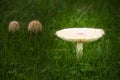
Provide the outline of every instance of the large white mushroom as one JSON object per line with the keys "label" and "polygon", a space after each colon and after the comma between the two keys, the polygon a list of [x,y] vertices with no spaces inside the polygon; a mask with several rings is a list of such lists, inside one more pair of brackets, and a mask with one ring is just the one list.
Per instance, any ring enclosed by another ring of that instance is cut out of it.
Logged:
{"label": "large white mushroom", "polygon": [[100,38],[105,34],[103,29],[89,28],[66,28],[68,29],[63,29],[56,32],[56,35],[60,38],[64,40],[72,42],[76,42],[77,44],[76,48],[77,56],[76,54],[77,58],[81,58],[83,54],[83,43],[88,42],[94,41],[99,39]]}
{"label": "large white mushroom", "polygon": [[9,29],[8,27],[9,31],[10,32],[14,32],[20,29],[20,26],[18,22],[16,21],[11,21],[9,24]]}

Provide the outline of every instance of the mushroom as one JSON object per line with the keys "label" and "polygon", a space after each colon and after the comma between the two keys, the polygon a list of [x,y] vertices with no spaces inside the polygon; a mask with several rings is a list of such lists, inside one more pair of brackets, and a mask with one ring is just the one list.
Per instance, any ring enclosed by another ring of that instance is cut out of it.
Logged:
{"label": "mushroom", "polygon": [[9,32],[14,32],[20,29],[19,23],[16,21],[11,21],[9,24]]}
{"label": "mushroom", "polygon": [[82,58],[83,52],[83,43],[88,42],[95,41],[99,39],[100,38],[105,34],[103,29],[89,28],[66,28],[68,29],[64,29],[57,31],[56,30],[56,35],[60,38],[64,40],[72,42],[76,42],[77,44],[76,49],[77,55],[76,53],[77,58]]}
{"label": "mushroom", "polygon": [[30,32],[37,33],[42,31],[42,26],[40,22],[41,21],[35,20],[34,20],[30,22],[28,26],[28,31]]}

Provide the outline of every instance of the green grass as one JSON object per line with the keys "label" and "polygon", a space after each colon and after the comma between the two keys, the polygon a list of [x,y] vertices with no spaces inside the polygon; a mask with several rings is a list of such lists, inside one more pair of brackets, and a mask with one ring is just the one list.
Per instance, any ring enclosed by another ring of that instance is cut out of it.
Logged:
{"label": "green grass", "polygon": [[[82,0],[32,0],[26,1],[22,0],[18,1],[13,0],[5,2],[2,0],[1,5],[0,14],[0,80],[119,80],[120,71],[119,66],[120,68],[120,53],[119,55],[120,35],[119,24],[120,12],[119,3],[115,1],[101,0],[97,1],[93,0],[94,1]],[[75,52],[76,43],[67,42],[62,40],[55,36],[56,31],[64,28],[68,28],[71,27],[86,27],[103,28],[106,34],[99,40],[94,42],[84,44],[84,53],[81,61],[76,60],[76,50]],[[37,35],[29,35],[27,28],[29,22],[34,19],[36,19],[41,21],[43,28],[42,33]],[[20,22],[21,28],[20,32],[10,33],[8,31],[8,25],[11,20],[16,20]]]}

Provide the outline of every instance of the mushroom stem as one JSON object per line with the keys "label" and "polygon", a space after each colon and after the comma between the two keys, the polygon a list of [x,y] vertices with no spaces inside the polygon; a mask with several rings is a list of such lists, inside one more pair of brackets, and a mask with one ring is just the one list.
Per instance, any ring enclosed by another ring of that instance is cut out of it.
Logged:
{"label": "mushroom stem", "polygon": [[82,58],[83,52],[83,43],[77,43],[76,49],[77,55],[76,55],[78,59],[81,58]]}

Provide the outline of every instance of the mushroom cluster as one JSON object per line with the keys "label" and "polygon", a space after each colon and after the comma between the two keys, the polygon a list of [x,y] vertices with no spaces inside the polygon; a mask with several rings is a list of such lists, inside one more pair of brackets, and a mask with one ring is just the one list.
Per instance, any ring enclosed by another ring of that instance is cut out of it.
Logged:
{"label": "mushroom cluster", "polygon": [[88,42],[95,41],[99,39],[105,34],[103,29],[89,28],[66,28],[68,29],[63,29],[56,32],[56,35],[60,38],[64,40],[72,42],[76,42],[77,44],[76,48],[77,56],[76,54],[77,58],[81,58],[83,54],[83,43]]}
{"label": "mushroom cluster", "polygon": [[[37,35],[37,33],[42,31],[42,26],[40,22],[41,21],[36,20],[32,20],[28,25],[28,30],[29,32],[36,33]],[[9,24],[8,30],[10,31],[8,32],[14,32],[19,30],[20,28],[20,26],[18,22],[16,21],[11,21]]]}
{"label": "mushroom cluster", "polygon": [[[77,44],[76,48],[77,56],[76,54],[77,58],[81,58],[83,54],[83,43],[88,42],[95,41],[99,39],[105,34],[103,29],[91,28],[66,28],[68,29],[63,29],[58,31],[57,30],[55,34],[60,38],[64,40],[72,42],[76,42]],[[32,20],[28,25],[28,31],[33,33],[37,33],[36,34],[42,31],[42,26],[40,22],[41,21],[36,20]],[[18,22],[16,21],[11,21],[9,24],[9,32],[14,32],[20,29],[20,26]]]}

